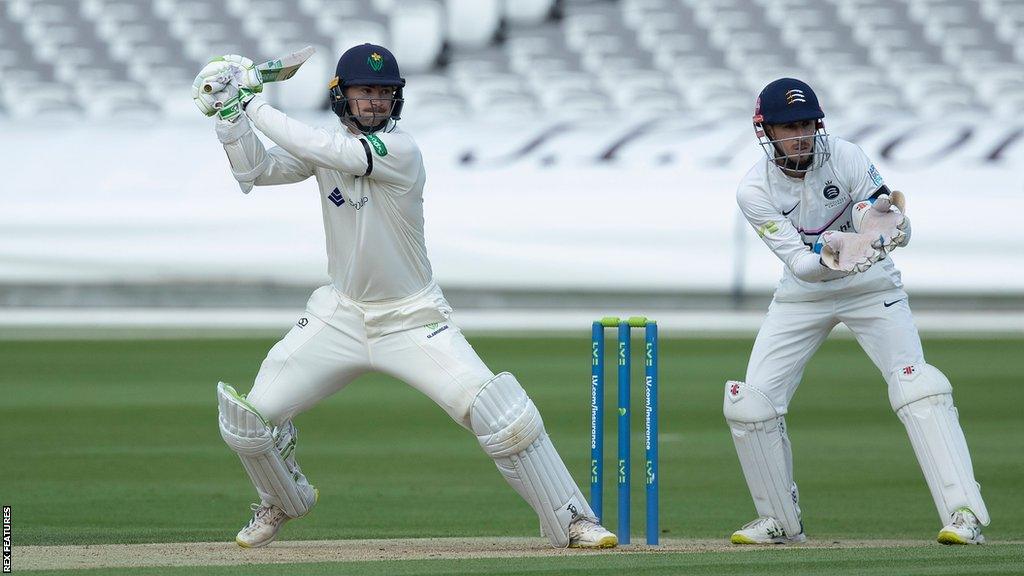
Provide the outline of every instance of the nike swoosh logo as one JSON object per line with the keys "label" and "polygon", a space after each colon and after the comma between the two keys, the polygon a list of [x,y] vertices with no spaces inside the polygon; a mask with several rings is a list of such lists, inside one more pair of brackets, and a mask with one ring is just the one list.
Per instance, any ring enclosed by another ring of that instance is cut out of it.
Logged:
{"label": "nike swoosh logo", "polygon": [[891,302],[883,302],[884,307],[890,307],[895,304],[905,299],[902,298]]}
{"label": "nike swoosh logo", "polygon": [[787,216],[795,210],[799,204],[799,201],[797,204],[792,207],[789,211],[783,211],[782,214],[783,216]]}

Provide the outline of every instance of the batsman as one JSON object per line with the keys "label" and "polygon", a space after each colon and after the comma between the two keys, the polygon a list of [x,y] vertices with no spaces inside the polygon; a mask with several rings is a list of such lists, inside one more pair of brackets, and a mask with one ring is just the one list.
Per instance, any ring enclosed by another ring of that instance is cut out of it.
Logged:
{"label": "batsman", "polygon": [[[296,461],[297,416],[367,372],[381,372],[402,380],[429,397],[457,423],[472,433],[505,479],[539,516],[542,530],[554,547],[616,547],[618,538],[601,526],[550,440],[538,409],[514,376],[506,371],[496,375],[482,362],[451,318],[452,309],[434,280],[424,241],[424,167],[418,146],[409,135],[395,127],[402,114],[404,82],[393,54],[382,46],[363,44],[343,52],[328,88],[331,106],[341,122],[334,130],[317,129],[288,117],[261,97],[266,65],[255,66],[249,59],[233,54],[214,59],[198,74],[193,85],[193,98],[204,115],[217,117],[215,130],[241,189],[299,182],[315,176],[323,212],[330,283],[314,291],[302,316],[267,355],[248,394],[242,395],[225,383],[218,384],[219,424],[223,439],[239,457],[258,494],[251,519],[235,538],[242,548],[269,545],[286,522],[306,515],[319,496]],[[254,128],[277,145],[265,150]],[[295,67],[297,58],[280,60]]]}
{"label": "batsman", "polygon": [[944,544],[982,544],[982,526],[990,524],[946,375],[926,361],[901,277],[888,254],[909,242],[911,230],[903,194],[889,189],[876,167],[856,144],[826,134],[823,111],[812,88],[797,79],[783,78],[766,85],[758,97],[753,118],[755,133],[765,154],[749,171],[738,187],[737,200],[743,214],[767,246],[786,266],[751,352],[744,382],[730,381],[725,384],[724,412],[758,517],[731,535],[734,544],[772,544],[804,542],[805,537],[785,415],[808,361],[838,323],[845,324],[886,380],[891,407],[904,425],[935,504],[942,527],[937,540]]}

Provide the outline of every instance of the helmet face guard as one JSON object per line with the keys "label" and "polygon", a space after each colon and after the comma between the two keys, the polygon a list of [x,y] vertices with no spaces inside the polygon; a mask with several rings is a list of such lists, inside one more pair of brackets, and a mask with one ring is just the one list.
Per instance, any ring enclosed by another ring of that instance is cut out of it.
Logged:
{"label": "helmet face guard", "polygon": [[[348,86],[365,85],[358,83],[350,83],[346,86],[342,87],[342,80],[337,76],[332,79],[329,85],[330,100],[332,109],[336,115],[344,121],[351,123],[363,133],[370,133],[380,131],[389,132],[395,128],[397,121],[401,119],[401,114],[404,103],[403,86],[397,86],[393,98],[383,99],[361,98],[348,98],[344,92]],[[367,117],[353,114],[350,106],[350,102],[385,102],[387,111],[380,114],[373,114],[369,120],[369,124],[364,124],[362,120]]]}
{"label": "helmet face guard", "polygon": [[[329,84],[329,93],[332,110],[342,121],[355,127],[364,133],[393,130],[400,117],[404,103],[403,91],[406,81],[401,77],[398,65],[394,56],[388,49],[378,45],[363,44],[346,50],[339,59],[336,70],[336,74]],[[377,86],[394,87],[395,91],[392,98],[384,99],[349,99],[344,91],[351,86]],[[387,113],[372,114],[369,118],[353,114],[350,103],[354,100],[371,100],[375,102],[386,102]]]}
{"label": "helmet face guard", "polygon": [[[828,135],[825,129],[823,120],[815,119],[815,130],[811,134],[785,138],[775,138],[769,133],[773,127],[762,122],[757,122],[755,117],[754,128],[759,144],[769,160],[784,170],[794,172],[805,173],[823,166],[830,159],[830,152],[827,139]],[[786,154],[785,144],[792,142],[810,140],[811,146],[809,151],[801,151],[795,154]]]}
{"label": "helmet face guard", "polygon": [[[813,90],[804,82],[791,78],[781,78],[770,83],[761,92],[757,99],[752,120],[759,144],[769,160],[785,171],[804,173],[822,166],[830,159],[830,152],[823,120],[825,115]],[[814,120],[814,132],[785,138],[777,138],[773,127]],[[796,141],[809,141],[811,149],[790,153],[786,153],[786,145]]]}

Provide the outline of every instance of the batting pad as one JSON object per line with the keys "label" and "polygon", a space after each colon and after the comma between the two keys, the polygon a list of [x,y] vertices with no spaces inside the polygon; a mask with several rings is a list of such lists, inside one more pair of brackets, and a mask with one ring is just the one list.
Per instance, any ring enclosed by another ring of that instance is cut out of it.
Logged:
{"label": "batting pad", "polygon": [[952,387],[943,373],[929,364],[918,364],[895,369],[890,382],[889,394],[892,407],[906,428],[913,448],[923,472],[942,522],[947,523],[955,510],[965,506],[970,508],[981,523],[988,526],[990,518],[973,473],[973,467],[966,441],[952,397]]}
{"label": "batting pad", "polygon": [[485,383],[473,402],[470,415],[472,428],[482,447],[492,458],[505,479],[531,506],[539,516],[544,533],[555,547],[564,548],[569,545],[569,525],[577,517],[584,516],[594,519],[594,514],[558,454],[545,431],[541,415],[522,387],[511,374],[504,372]]}
{"label": "batting pad", "polygon": [[[296,466],[289,466],[285,459],[291,455],[294,444],[295,430],[289,425],[283,429],[283,434],[276,437],[273,431],[257,410],[253,407],[230,386],[222,382],[217,386],[220,431],[223,438],[230,448],[237,453],[245,469],[264,502],[278,506],[290,517],[297,518],[307,513],[316,500],[315,489],[310,486]],[[279,448],[279,441],[282,437],[286,440]],[[286,454],[282,455],[282,450],[287,450]]]}
{"label": "batting pad", "polygon": [[758,514],[762,517],[772,517],[779,521],[788,536],[794,536],[803,532],[798,501],[798,494],[792,471],[792,453],[783,416],[778,415],[772,403],[761,390],[742,382],[728,381],[726,385],[723,412],[731,430],[738,457]]}

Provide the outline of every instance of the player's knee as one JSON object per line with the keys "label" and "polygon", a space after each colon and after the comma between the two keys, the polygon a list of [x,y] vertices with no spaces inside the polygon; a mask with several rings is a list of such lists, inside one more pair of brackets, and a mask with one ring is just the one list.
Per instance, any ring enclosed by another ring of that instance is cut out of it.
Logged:
{"label": "player's knee", "polygon": [[952,388],[948,379],[940,370],[926,363],[922,362],[894,369],[889,378],[889,396],[892,409],[897,412],[905,406],[928,397],[945,394],[952,395]]}
{"label": "player's knee", "polygon": [[485,451],[494,458],[505,457],[522,452],[544,432],[544,425],[538,410],[518,381],[509,373],[503,372],[492,378],[483,385],[473,401],[470,412],[470,426]]}
{"label": "player's knee", "polygon": [[727,381],[725,387],[725,396],[723,404],[723,413],[727,421],[733,422],[754,423],[769,421],[782,415],[776,408],[774,404],[767,394],[757,387],[740,381]]}
{"label": "player's knee", "polygon": [[272,427],[280,425],[289,421],[295,416],[294,411],[287,410],[279,403],[265,402],[254,402],[253,405],[265,419],[268,424]]}
{"label": "player's knee", "polygon": [[444,388],[435,400],[457,424],[468,430],[473,431],[471,419],[473,404],[480,391],[496,376],[488,370],[484,371],[478,370],[455,381],[451,385]]}

